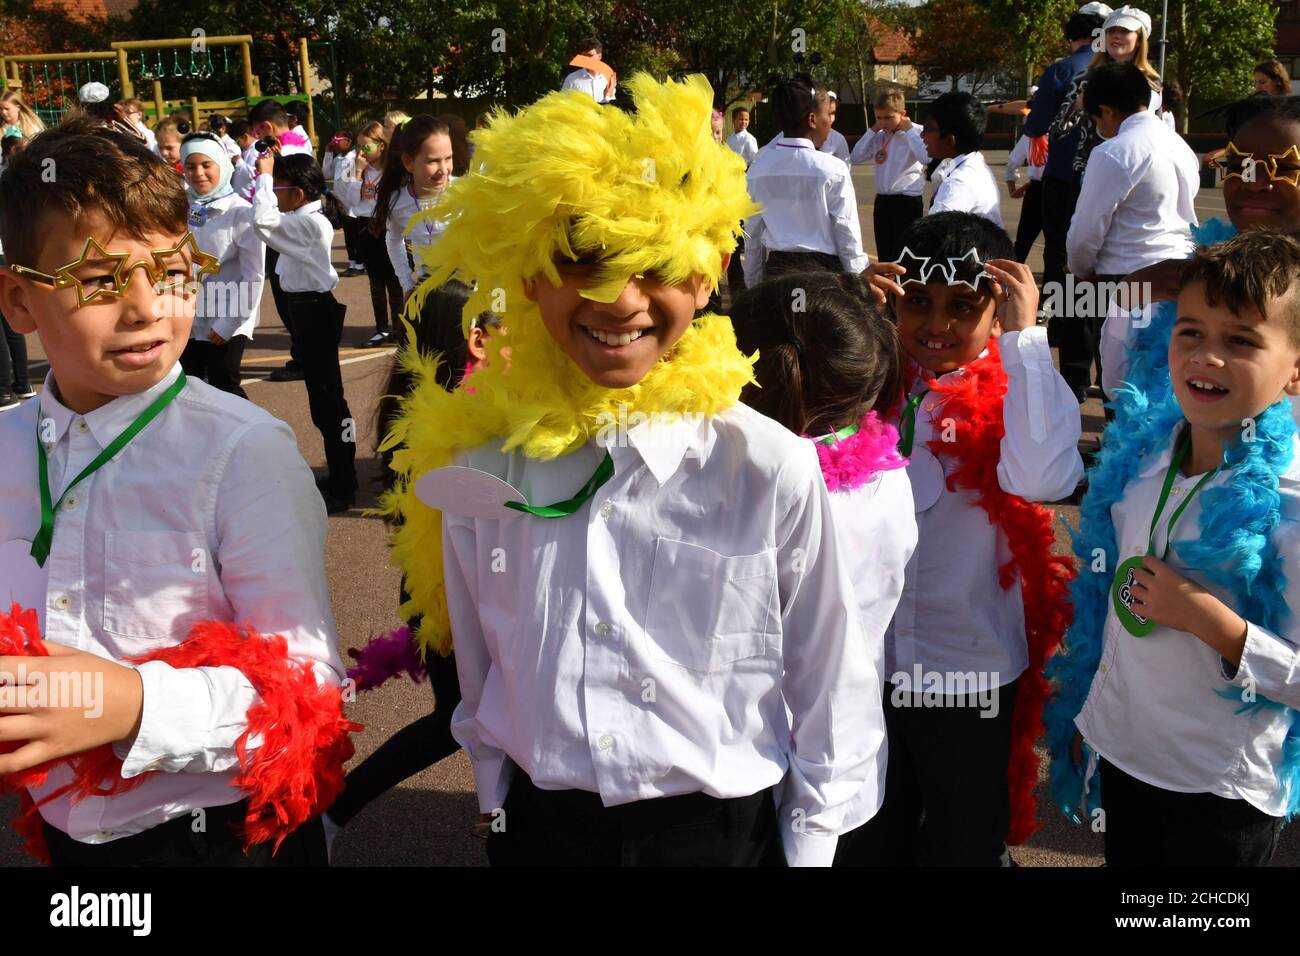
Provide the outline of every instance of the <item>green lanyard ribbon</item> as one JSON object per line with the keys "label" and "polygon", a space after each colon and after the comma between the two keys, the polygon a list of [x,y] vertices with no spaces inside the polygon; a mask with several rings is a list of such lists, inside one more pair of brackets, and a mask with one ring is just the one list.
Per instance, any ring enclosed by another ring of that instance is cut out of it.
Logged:
{"label": "green lanyard ribbon", "polygon": [[855,435],[859,430],[859,424],[854,424],[845,427],[831,434],[820,437],[815,439],[816,443],[826,445],[835,445],[840,441]]}
{"label": "green lanyard ribbon", "polygon": [[900,440],[898,446],[899,454],[906,459],[911,456],[916,424],[916,415],[917,409],[925,397],[929,394],[929,390],[925,389],[915,395],[911,396],[903,406],[900,416]]}
{"label": "green lanyard ribbon", "polygon": [[[1118,621],[1132,635],[1139,638],[1148,636],[1155,629],[1156,623],[1133,609],[1137,571],[1143,566],[1143,556],[1135,556],[1121,562],[1116,571],[1111,588],[1112,602]],[[1190,434],[1179,443],[1173,454],[1149,528],[1147,555],[1155,556],[1155,533],[1182,463],[1190,449]],[[1165,547],[1158,557],[1163,560],[1171,544],[1175,525],[1191,501],[1204,485],[1218,473],[1222,465],[1202,476],[1193,487],[1183,502],[1175,509],[1168,522]]]}
{"label": "green lanyard ribbon", "polygon": [[182,370],[175,382],[156,399],[88,465],[66,487],[56,503],[52,499],[48,479],[48,464],[44,448],[41,443],[39,429],[37,433],[37,448],[38,478],[41,501],[41,522],[39,530],[32,542],[31,555],[39,566],[43,567],[51,548],[56,512],[72,489],[83,480],[98,470],[115,456],[169,404],[186,386],[186,376]]}
{"label": "green lanyard ribbon", "polygon": [[[1175,452],[1165,478],[1149,530],[1148,555],[1155,555],[1154,543],[1156,530],[1172,489],[1173,483],[1186,456],[1191,449],[1190,433],[1180,443]],[[1193,487],[1185,499],[1175,510],[1171,516],[1167,528],[1165,548],[1158,557],[1163,560],[1168,551],[1173,536],[1174,526],[1194,497],[1208,481],[1217,475],[1222,465],[1203,475]]]}
{"label": "green lanyard ribbon", "polygon": [[568,516],[574,513],[593,497],[596,491],[614,475],[614,463],[608,451],[604,457],[591,477],[573,497],[550,505],[534,506],[524,502],[508,501],[504,503],[508,508],[545,518],[556,518]]}

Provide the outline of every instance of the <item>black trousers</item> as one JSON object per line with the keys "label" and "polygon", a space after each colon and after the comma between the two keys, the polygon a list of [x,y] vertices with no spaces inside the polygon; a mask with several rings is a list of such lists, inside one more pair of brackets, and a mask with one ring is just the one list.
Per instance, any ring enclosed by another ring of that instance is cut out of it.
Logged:
{"label": "black trousers", "polygon": [[358,248],[366,269],[377,331],[386,333],[396,324],[404,304],[404,298],[401,286],[390,259],[384,237],[372,235],[367,220],[358,237]]}
{"label": "black trousers", "polygon": [[938,698],[943,706],[924,706],[921,694],[902,693],[899,706],[892,685],[886,685],[884,699],[888,744],[885,798],[879,813],[863,826],[840,837],[835,862],[836,866],[1000,866],[1005,848],[1004,839],[1009,823],[1008,765],[1017,681],[990,692],[997,703],[997,716],[983,717],[977,695]]}
{"label": "black trousers", "polygon": [[240,385],[242,356],[250,340],[247,336],[235,335],[220,346],[206,340],[191,339],[182,354],[180,359],[182,367],[188,376],[202,379],[214,387],[246,399],[247,395]]}
{"label": "black trousers", "polygon": [[[1067,249],[1066,240],[1070,224],[1074,214],[1080,190],[1079,182],[1056,179],[1045,175],[1042,181],[1042,228],[1044,240],[1044,288],[1050,288],[1052,283],[1058,283],[1056,287],[1063,290],[1067,268]],[[1062,338],[1064,327],[1071,321],[1067,316],[1053,317],[1049,327],[1049,341],[1054,346],[1063,349]]]}
{"label": "black trousers", "polygon": [[346,309],[331,293],[302,292],[294,293],[284,292],[288,323],[292,335],[297,342],[312,421],[322,435],[328,468],[328,490],[335,498],[348,499],[353,497],[357,484],[355,468],[356,426],[345,398],[338,353]]}
{"label": "black trousers", "polygon": [[574,790],[547,791],[537,788],[525,773],[517,770],[505,802],[502,829],[490,832],[486,846],[490,863],[495,866],[785,866],[785,859],[777,827],[775,801],[770,788],[742,798],[720,799],[699,793],[636,802],[615,807],[604,807],[598,794]]}
{"label": "black trousers", "polygon": [[427,663],[434,703],[433,712],[414,721],[398,731],[347,775],[345,788],[327,812],[337,825],[344,826],[369,803],[409,777],[420,772],[459,750],[460,746],[451,735],[450,726],[452,715],[461,698],[454,654],[446,657],[430,652]]}
{"label": "black trousers", "polygon": [[1024,263],[1043,228],[1043,185],[1041,180],[1035,181],[1031,180],[1022,198],[1021,215],[1015,239],[1015,254],[1018,262]]}
{"label": "black trousers", "polygon": [[1192,866],[1231,867],[1267,865],[1275,852],[1283,819],[1265,814],[1242,799],[1231,799],[1208,793],[1184,793],[1168,791],[1136,779],[1106,761],[1099,761],[1105,830],[1103,834],[1107,866]]}
{"label": "black trousers", "polygon": [[[1094,383],[1094,366],[1096,384],[1101,382],[1101,360],[1100,349],[1101,331],[1110,303],[1099,287],[1093,296],[1086,296],[1081,291],[1087,283],[1075,282],[1076,302],[1086,305],[1090,298],[1094,308],[1076,307],[1076,303],[1069,303],[1067,315],[1059,318],[1053,317],[1053,322],[1065,321],[1060,333],[1059,346],[1060,372],[1080,403],[1084,402],[1088,388]],[[1097,275],[1091,281],[1096,284],[1121,282],[1124,276],[1112,275]]]}
{"label": "black trousers", "polygon": [[270,286],[277,312],[289,336],[290,342],[290,361],[287,365],[295,367],[300,366],[300,359],[288,316],[288,306],[276,270],[280,253],[268,244],[266,250],[265,270],[267,281]]}
{"label": "black trousers", "polygon": [[0,397],[30,391],[27,347],[25,337],[12,329],[2,315],[0,315],[0,330],[4,333],[0,337]]}
{"label": "black trousers", "polygon": [[898,259],[903,247],[903,235],[910,226],[924,215],[923,197],[900,194],[876,194],[873,209],[873,220],[878,262],[892,262]]}
{"label": "black trousers", "polygon": [[745,288],[742,255],[745,250],[745,240],[743,234],[738,241],[737,247],[733,252],[727,268],[727,281],[732,303]]}
{"label": "black trousers", "polygon": [[342,217],[342,226],[347,254],[351,263],[361,263],[359,237],[360,231],[365,227],[367,220],[344,213]]}
{"label": "black trousers", "polygon": [[254,845],[245,853],[240,830],[247,814],[248,802],[203,809],[203,832],[195,832],[197,816],[185,814],[141,833],[98,845],[80,843],[47,823],[43,828],[53,865],[83,867],[163,866],[283,867],[328,865],[324,832],[319,818],[311,820],[287,836],[273,855],[271,842]]}
{"label": "black trousers", "polygon": [[817,271],[843,272],[843,268],[838,256],[826,253],[816,252],[781,251],[768,251],[764,269],[764,277],[770,278],[793,273],[805,273]]}

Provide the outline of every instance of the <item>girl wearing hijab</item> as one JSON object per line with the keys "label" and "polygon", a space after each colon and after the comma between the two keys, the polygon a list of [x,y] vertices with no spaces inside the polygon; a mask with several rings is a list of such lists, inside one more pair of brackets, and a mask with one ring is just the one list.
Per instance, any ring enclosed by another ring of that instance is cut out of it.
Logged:
{"label": "girl wearing hijab", "polygon": [[204,379],[213,387],[247,398],[240,385],[241,358],[256,326],[264,278],[265,246],[253,229],[253,206],[234,191],[230,183],[233,171],[230,156],[221,140],[211,132],[192,132],[181,143],[181,162],[190,204],[189,228],[200,249],[220,260],[219,273],[202,276],[190,340],[180,360],[187,374]]}

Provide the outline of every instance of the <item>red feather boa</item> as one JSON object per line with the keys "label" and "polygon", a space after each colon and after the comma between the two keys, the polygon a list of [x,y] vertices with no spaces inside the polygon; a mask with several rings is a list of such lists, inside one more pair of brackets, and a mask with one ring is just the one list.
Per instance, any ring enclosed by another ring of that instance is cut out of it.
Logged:
{"label": "red feather boa", "polygon": [[997,475],[1001,441],[1004,435],[1003,404],[1008,382],[996,340],[989,340],[987,355],[964,367],[967,374],[931,384],[930,391],[942,400],[935,414],[959,422],[954,441],[931,440],[928,447],[935,455],[949,458],[953,465],[946,468],[948,490],[970,490],[1008,543],[1013,557],[999,569],[999,585],[1006,590],[1018,579],[1021,583],[1028,650],[1028,668],[1020,679],[1012,721],[1012,740],[1008,772],[1011,810],[1007,841],[1011,846],[1024,843],[1038,827],[1035,792],[1039,763],[1033,745],[1043,731],[1042,708],[1049,687],[1042,674],[1045,663],[1059,644],[1072,618],[1068,584],[1076,573],[1070,557],[1054,553],[1053,511],[1002,490]]}
{"label": "red feather boa", "polygon": [[[245,847],[274,841],[273,853],[288,834],[329,807],[343,788],[343,766],[354,752],[350,734],[363,728],[345,717],[339,687],[318,684],[309,664],[289,658],[286,640],[278,634],[268,637],[221,622],[206,622],[196,625],[183,643],[131,659],[129,663],[161,661],[177,668],[228,666],[237,668],[250,682],[260,697],[248,710],[248,726],[235,743],[240,769],[233,783],[248,795],[249,806],[244,829]],[[133,790],[154,772],[125,779],[121,777],[122,764],[108,744],[64,759],[75,775],[71,783],[46,797],[44,802],[69,794],[74,802],[91,796],[110,797]],[[25,850],[48,863],[39,809],[25,789],[43,784],[58,760],[0,778],[0,791],[22,790],[21,810],[12,827],[25,838]],[[0,656],[49,656],[39,638],[36,612],[13,606],[10,614],[0,613]],[[261,745],[250,753],[248,744],[251,737],[261,737]],[[10,752],[22,744],[0,745],[0,752]]]}

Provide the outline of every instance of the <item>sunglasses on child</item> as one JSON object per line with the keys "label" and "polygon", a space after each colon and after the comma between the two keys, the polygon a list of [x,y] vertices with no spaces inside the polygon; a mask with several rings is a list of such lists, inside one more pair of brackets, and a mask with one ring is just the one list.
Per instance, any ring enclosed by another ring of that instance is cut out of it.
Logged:
{"label": "sunglasses on child", "polygon": [[[220,272],[220,264],[216,257],[201,251],[192,233],[187,232],[174,247],[150,251],[150,258],[129,262],[130,253],[106,251],[93,236],[87,239],[80,257],[51,274],[20,265],[9,265],[10,269],[20,276],[54,289],[72,287],[76,289],[78,309],[99,299],[122,298],[137,268],[143,267],[160,294],[181,292],[192,280]],[[194,265],[199,267],[197,275],[192,274]],[[103,271],[110,263],[112,271]]]}
{"label": "sunglasses on child", "polygon": [[1223,156],[1212,161],[1212,165],[1220,171],[1224,183],[1235,178],[1247,183],[1255,183],[1262,176],[1267,176],[1269,182],[1286,182],[1295,187],[1300,186],[1300,149],[1294,144],[1283,154],[1269,154],[1265,160],[1257,160],[1253,154],[1243,152],[1230,142]]}

